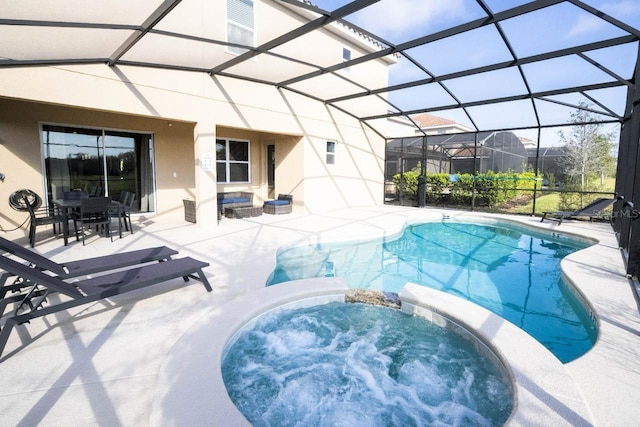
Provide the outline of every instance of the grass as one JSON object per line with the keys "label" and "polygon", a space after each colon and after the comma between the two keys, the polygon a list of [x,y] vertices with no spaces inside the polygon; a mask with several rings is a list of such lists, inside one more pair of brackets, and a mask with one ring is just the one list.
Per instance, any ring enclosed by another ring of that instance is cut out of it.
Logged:
{"label": "grass", "polygon": [[[542,212],[565,210],[571,210],[579,208],[578,196],[574,195],[575,199],[571,205],[575,204],[577,206],[561,208],[561,193],[555,192],[538,193],[536,198],[535,213],[536,216],[542,216]],[[507,213],[524,214],[530,214],[533,210],[533,195],[526,195],[501,206],[496,207],[498,211]],[[595,179],[590,181],[588,186],[591,191],[600,191],[604,193],[613,193],[615,186],[615,178],[608,178],[602,183]],[[608,197],[604,194],[586,195],[583,204],[585,204],[597,197]],[[570,200],[573,197],[569,196]]]}
{"label": "grass", "polygon": [[[576,193],[573,197],[565,195],[565,201],[568,197],[574,199],[569,207],[560,208],[561,202],[561,193],[545,191],[544,193],[540,192],[537,193],[535,209],[535,215],[540,217],[545,212],[550,212],[562,210],[567,210],[571,211],[580,208],[579,197]],[[533,191],[501,205],[492,207],[484,206],[476,206],[475,210],[483,212],[520,214],[529,215],[533,212]],[[590,191],[600,191],[604,194],[585,194],[583,202],[583,205],[590,202],[597,197],[610,197],[614,190],[615,184],[615,178],[607,178],[603,185],[595,181],[590,183]],[[468,209],[470,206],[457,206],[462,209]],[[415,200],[410,203],[415,204]]]}
{"label": "grass", "polygon": [[[536,196],[536,206],[535,204],[536,215],[541,216],[543,212],[550,211],[557,211],[560,203],[560,193],[544,193],[546,194]],[[533,210],[533,196],[522,199],[523,203],[511,203],[510,205],[501,207],[500,210],[510,213],[523,214],[530,214]]]}

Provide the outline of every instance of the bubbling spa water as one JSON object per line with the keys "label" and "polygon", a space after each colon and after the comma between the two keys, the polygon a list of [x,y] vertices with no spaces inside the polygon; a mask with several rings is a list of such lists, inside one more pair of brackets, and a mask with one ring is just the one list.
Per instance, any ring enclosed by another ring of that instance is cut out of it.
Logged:
{"label": "bubbling spa water", "polygon": [[442,425],[488,426],[505,424],[513,408],[513,396],[506,370],[487,349],[468,333],[436,325],[418,316],[410,316],[396,309],[365,304],[332,302],[326,304],[267,313],[237,334],[236,339],[227,349],[222,366],[223,376],[230,398],[253,426],[336,425],[401,426]]}

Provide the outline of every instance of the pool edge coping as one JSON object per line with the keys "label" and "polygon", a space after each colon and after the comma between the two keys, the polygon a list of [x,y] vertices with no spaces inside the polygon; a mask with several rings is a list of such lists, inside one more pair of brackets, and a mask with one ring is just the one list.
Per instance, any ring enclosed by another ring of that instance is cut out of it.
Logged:
{"label": "pool edge coping", "polygon": [[409,283],[404,286],[399,294],[402,303],[403,311],[419,315],[440,323],[442,317],[456,324],[476,336],[493,352],[511,374],[515,393],[514,409],[506,424],[510,426],[552,425],[588,426],[593,424],[593,417],[576,382],[563,365],[549,350],[528,334],[510,322],[474,303],[444,292],[415,284]]}
{"label": "pool edge coping", "polygon": [[[158,374],[150,416],[150,426],[183,425],[215,425],[214,420],[224,420],[225,426],[250,426],[248,422],[229,398],[222,377],[221,366],[226,346],[242,327],[268,311],[294,303],[312,305],[330,301],[343,301],[348,288],[340,277],[298,280],[264,288],[254,293],[241,296],[214,310],[198,322],[182,336],[168,353]],[[477,337],[494,352],[511,374],[515,391],[514,409],[506,425],[517,426],[551,423],[555,425],[592,425],[593,421],[588,407],[574,380],[569,374],[562,363],[537,341],[516,326],[483,308],[460,298],[430,288],[408,283],[399,293],[404,311],[414,313],[433,321],[434,315],[441,316],[463,328]]]}

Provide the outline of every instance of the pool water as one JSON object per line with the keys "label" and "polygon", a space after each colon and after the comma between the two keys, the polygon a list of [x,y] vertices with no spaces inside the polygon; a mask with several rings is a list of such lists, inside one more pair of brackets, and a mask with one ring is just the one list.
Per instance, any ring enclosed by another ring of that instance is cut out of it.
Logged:
{"label": "pool water", "polygon": [[581,241],[561,236],[534,232],[513,226],[487,225],[443,221],[408,226],[399,238],[389,241],[379,240],[364,242],[324,244],[301,246],[283,250],[278,254],[276,267],[267,285],[271,285],[295,279],[329,276],[341,276],[350,287],[393,292],[398,292],[408,282],[431,287],[469,300],[512,322],[541,342],[563,362],[571,361],[588,351],[594,345],[597,334],[595,323],[581,302],[562,280],[559,264],[563,257],[590,245]]}
{"label": "pool water", "polygon": [[257,426],[357,426],[386,426],[451,425],[480,426],[503,425],[513,409],[513,396],[507,376],[495,357],[477,350],[478,343],[461,334],[429,322],[419,316],[410,316],[396,309],[357,303],[333,303],[268,313],[258,318],[252,326],[241,331],[225,353],[221,370],[230,398],[252,425]]}

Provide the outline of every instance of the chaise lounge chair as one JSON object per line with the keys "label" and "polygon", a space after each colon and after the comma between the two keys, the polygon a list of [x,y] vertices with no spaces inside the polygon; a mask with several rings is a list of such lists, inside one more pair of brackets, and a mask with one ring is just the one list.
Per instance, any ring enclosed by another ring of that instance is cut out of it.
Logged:
{"label": "chaise lounge chair", "polygon": [[[27,262],[34,268],[52,273],[63,279],[72,278],[97,273],[105,272],[131,266],[158,261],[160,262],[170,260],[172,256],[177,255],[178,252],[165,246],[155,247],[92,258],[81,259],[60,264],[9,240],[0,237],[0,249],[5,251]],[[8,278],[14,275],[10,272],[0,273],[0,298],[3,298],[8,291],[16,291],[28,285],[19,277],[10,285],[5,285]]]}
{"label": "chaise lounge chair", "polygon": [[[192,278],[201,281],[208,292],[213,291],[202,270],[208,263],[196,260],[189,257],[181,258],[120,271],[71,283],[66,282],[58,277],[48,275],[40,270],[18,262],[5,256],[0,256],[0,268],[13,275],[23,277],[32,287],[25,293],[19,301],[10,301],[18,303],[11,316],[7,318],[0,332],[0,356],[4,349],[12,329],[16,325],[28,322],[33,319],[99,300],[181,277],[186,281]],[[59,293],[69,297],[60,302],[45,306],[47,296],[54,292]]]}
{"label": "chaise lounge chair", "polygon": [[559,226],[565,218],[580,217],[589,217],[590,219],[597,218],[603,218],[605,209],[612,205],[617,199],[615,198],[610,199],[606,198],[598,198],[593,201],[581,209],[574,211],[558,211],[544,212],[540,222],[542,222],[546,219],[559,221]]}

